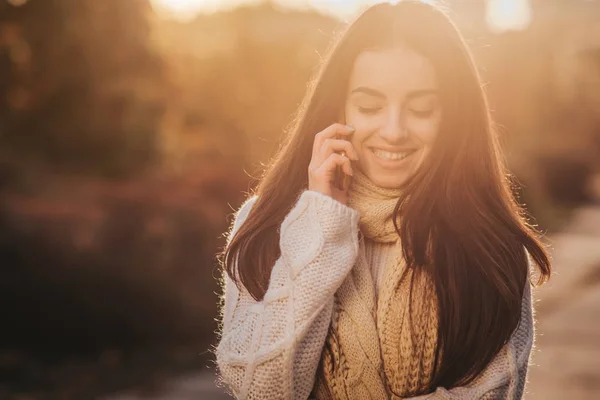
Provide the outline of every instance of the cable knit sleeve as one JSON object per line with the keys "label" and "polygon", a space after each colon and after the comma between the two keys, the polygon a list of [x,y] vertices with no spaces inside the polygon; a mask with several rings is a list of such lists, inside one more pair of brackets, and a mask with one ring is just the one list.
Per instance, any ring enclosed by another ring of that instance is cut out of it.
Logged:
{"label": "cable knit sleeve", "polygon": [[517,400],[523,397],[531,351],[533,346],[534,338],[534,325],[532,295],[530,281],[526,281],[521,308],[521,316],[518,326],[507,343],[496,356],[488,366],[470,385],[451,389],[439,388],[432,394],[414,397],[406,400]]}
{"label": "cable knit sleeve", "polygon": [[[315,191],[305,190],[299,197],[298,201],[282,222],[279,241],[281,253],[273,267],[268,288],[262,301],[256,302],[242,286],[240,291],[225,273],[222,332],[216,352],[220,380],[228,386],[237,399],[306,399],[312,389],[318,364],[331,318],[334,294],[354,264],[358,253],[358,228],[359,212],[330,197]],[[252,197],[239,209],[229,237],[233,236],[249,212],[256,199]]]}

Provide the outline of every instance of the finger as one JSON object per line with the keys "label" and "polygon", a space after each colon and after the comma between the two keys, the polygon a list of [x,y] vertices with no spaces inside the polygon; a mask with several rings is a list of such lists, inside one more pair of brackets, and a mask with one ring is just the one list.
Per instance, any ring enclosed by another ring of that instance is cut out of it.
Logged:
{"label": "finger", "polygon": [[319,152],[325,139],[331,138],[335,138],[339,135],[346,136],[352,134],[355,130],[352,126],[335,123],[315,135],[313,146],[313,155]]}
{"label": "finger", "polygon": [[346,158],[346,162],[344,162],[343,167],[344,170],[347,175],[353,176],[353,172],[350,160]]}
{"label": "finger", "polygon": [[336,153],[346,156],[350,155],[354,159],[356,159],[354,150],[350,142],[346,140],[338,139],[327,138],[325,139],[321,148],[313,157],[313,160],[316,166],[320,166],[331,154]]}
{"label": "finger", "polygon": [[347,174],[352,176],[353,174],[350,160],[346,157],[336,153],[334,153],[329,156],[318,170],[327,178],[327,180],[331,182],[335,177],[335,171],[337,166],[340,166]]}
{"label": "finger", "polygon": [[322,160],[325,160],[330,154],[335,153],[339,153],[345,155],[354,160],[358,160],[357,154],[354,148],[351,143],[347,140],[339,139],[331,139],[329,138],[324,141],[320,154]]}

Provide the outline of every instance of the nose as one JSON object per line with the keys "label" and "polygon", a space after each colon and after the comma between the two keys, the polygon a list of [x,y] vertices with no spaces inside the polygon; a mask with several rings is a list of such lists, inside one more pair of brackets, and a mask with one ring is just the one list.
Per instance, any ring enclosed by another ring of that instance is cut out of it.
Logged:
{"label": "nose", "polygon": [[398,143],[403,141],[408,138],[408,129],[407,131],[403,113],[399,112],[390,112],[388,116],[384,120],[380,130],[380,136],[390,143]]}

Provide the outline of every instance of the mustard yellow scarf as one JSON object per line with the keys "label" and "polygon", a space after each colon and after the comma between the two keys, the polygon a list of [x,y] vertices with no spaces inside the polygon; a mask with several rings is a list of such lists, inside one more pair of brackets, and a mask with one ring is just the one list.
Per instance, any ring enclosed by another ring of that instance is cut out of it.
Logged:
{"label": "mustard yellow scarf", "polygon": [[357,262],[335,295],[333,317],[323,351],[312,396],[317,399],[354,400],[371,400],[400,399],[424,393],[427,389],[433,373],[435,352],[437,341],[437,304],[432,284],[426,278],[413,282],[413,300],[409,316],[410,290],[412,275],[409,269],[404,275],[405,265],[400,246],[400,241],[393,224],[392,213],[401,193],[399,189],[387,189],[376,186],[360,171],[355,168],[348,194],[348,205],[360,212],[360,230],[365,237],[378,242],[393,243],[394,249],[391,265],[385,266],[379,296],[376,296],[371,270],[365,259],[364,242],[360,242],[360,250]]}

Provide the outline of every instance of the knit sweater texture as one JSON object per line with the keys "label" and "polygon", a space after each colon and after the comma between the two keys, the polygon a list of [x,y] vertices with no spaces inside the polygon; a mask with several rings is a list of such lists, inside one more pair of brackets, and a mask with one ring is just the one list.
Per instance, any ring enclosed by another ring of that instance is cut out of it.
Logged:
{"label": "knit sweater texture", "polygon": [[428,392],[430,382],[433,376],[437,344],[437,305],[435,287],[425,274],[414,274],[414,270],[406,267],[402,254],[400,238],[395,228],[393,214],[402,190],[379,187],[360,171],[356,169],[348,194],[348,206],[360,212],[359,229],[364,236],[378,243],[392,243],[391,255],[385,265],[379,268],[381,278],[378,297],[375,292],[370,263],[361,246],[355,265],[335,294],[332,319],[317,375],[316,385],[311,395],[320,400],[361,400],[400,399]]}
{"label": "knit sweater texture", "polygon": [[[359,233],[360,212],[316,191],[304,190],[281,225],[280,234],[281,255],[274,265],[267,291],[262,301],[256,302],[243,287],[239,287],[224,273],[219,343],[216,352],[219,379],[237,399],[307,399],[313,391],[317,371],[333,316],[335,295],[355,265],[360,252],[365,255],[367,263],[370,267],[374,286],[381,288],[388,260],[396,256],[397,247],[392,244],[362,239]],[[523,396],[534,335],[533,313],[530,287],[527,283],[523,297],[520,323],[508,342],[478,378],[466,387],[438,388],[430,394],[407,399],[519,399]],[[246,218],[257,197],[252,196],[237,211],[227,240],[230,240]]]}

